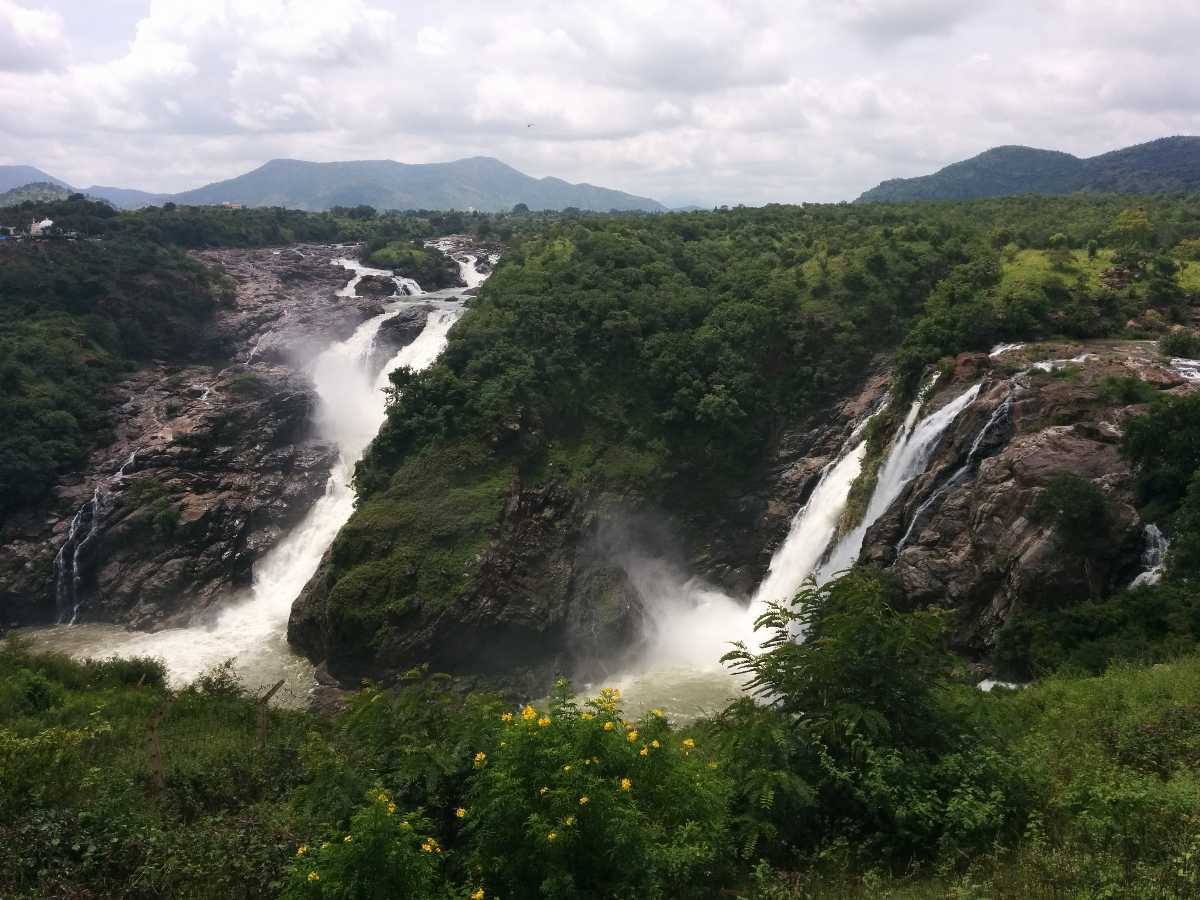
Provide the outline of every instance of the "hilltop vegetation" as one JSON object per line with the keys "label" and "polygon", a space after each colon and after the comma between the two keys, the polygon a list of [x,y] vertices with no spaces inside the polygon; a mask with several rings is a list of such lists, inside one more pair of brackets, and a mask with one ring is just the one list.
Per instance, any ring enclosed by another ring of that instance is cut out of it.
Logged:
{"label": "hilltop vegetation", "polygon": [[1063,195],[1077,192],[1131,194],[1185,193],[1200,190],[1200,137],[1180,137],[1161,139],[1084,159],[1066,153],[1018,146],[996,147],[965,161],[952,164],[929,176],[890,179],[860,195],[858,202],[956,201],[1027,194]]}

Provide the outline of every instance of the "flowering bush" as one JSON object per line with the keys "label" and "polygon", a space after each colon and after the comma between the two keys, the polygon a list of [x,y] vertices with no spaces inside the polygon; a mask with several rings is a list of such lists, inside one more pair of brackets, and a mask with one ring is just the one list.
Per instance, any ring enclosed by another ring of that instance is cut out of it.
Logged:
{"label": "flowering bush", "polygon": [[565,682],[560,682],[547,712],[527,706],[515,715],[504,714],[495,746],[480,751],[463,818],[473,866],[488,892],[505,897],[644,897],[704,895],[709,874],[726,855],[728,785],[720,769],[689,734],[676,732],[661,711],[650,712],[635,723],[622,721],[619,690],[606,690],[580,708]]}
{"label": "flowering bush", "polygon": [[352,816],[348,833],[331,836],[317,846],[303,844],[297,848],[282,896],[286,900],[317,898],[328,900],[426,900],[440,892],[443,849],[437,839],[428,833],[429,822],[420,816],[400,813],[387,792],[376,790],[369,795],[368,803]]}

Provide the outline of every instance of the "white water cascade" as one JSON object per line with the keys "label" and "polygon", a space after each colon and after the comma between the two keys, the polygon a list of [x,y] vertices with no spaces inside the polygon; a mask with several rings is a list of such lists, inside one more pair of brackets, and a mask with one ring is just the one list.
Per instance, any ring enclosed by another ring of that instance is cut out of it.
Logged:
{"label": "white water cascade", "polygon": [[[323,555],[354,510],[354,494],[351,482],[353,467],[386,418],[385,389],[390,371],[405,365],[418,370],[431,364],[444,348],[450,328],[463,312],[462,305],[451,300],[455,290],[420,295],[420,303],[434,305],[422,332],[377,372],[370,369],[371,348],[382,322],[413,304],[408,301],[395,302],[386,312],[363,323],[349,339],[332,345],[314,361],[311,374],[319,399],[316,426],[321,436],[337,444],[339,457],[322,496],[299,523],[256,564],[250,596],[223,609],[210,624],[167,629],[154,633],[131,632],[114,625],[80,625],[29,631],[36,644],[80,656],[152,656],[164,659],[173,683],[185,683],[212,666],[234,657],[241,681],[252,689],[285,677],[293,700],[303,697],[311,682],[311,666],[286,644],[286,626],[293,601],[317,569]],[[338,261],[354,273],[350,289],[362,275],[376,272],[351,260]],[[472,258],[461,265],[465,280],[479,282]]]}
{"label": "white water cascade", "polygon": [[1145,548],[1142,555],[1141,561],[1144,568],[1133,580],[1130,585],[1131,588],[1156,585],[1161,581],[1166,569],[1166,559],[1169,548],[1169,541],[1158,527],[1152,523],[1147,523],[1144,528]]}

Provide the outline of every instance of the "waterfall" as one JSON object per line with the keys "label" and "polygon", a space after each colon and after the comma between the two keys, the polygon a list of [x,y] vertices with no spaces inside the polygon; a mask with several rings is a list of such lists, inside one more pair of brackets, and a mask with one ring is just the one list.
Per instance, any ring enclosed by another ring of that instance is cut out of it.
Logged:
{"label": "waterfall", "polygon": [[895,548],[897,555],[906,547],[926,511],[943,496],[963,481],[978,463],[978,455],[984,441],[993,428],[1011,412],[1013,393],[1010,385],[1010,391],[1003,402],[998,405],[973,441],[963,465],[951,475],[949,479],[935,490],[921,505],[914,514],[907,529]]}
{"label": "waterfall", "polygon": [[875,488],[862,520],[839,541],[817,570],[817,581],[823,583],[853,564],[858,557],[866,532],[900,495],[909,482],[923,471],[945,431],[978,395],[981,385],[976,384],[934,413],[917,422],[921,399],[915,401],[879,472]]}
{"label": "waterfall", "polygon": [[[165,660],[173,682],[183,683],[225,659],[236,658],[239,677],[251,688],[288,676],[295,691],[305,691],[311,679],[311,667],[286,644],[286,626],[292,603],[316,571],[324,554],[354,510],[353,467],[386,419],[386,389],[392,370],[405,366],[421,370],[434,362],[445,346],[450,328],[464,312],[462,305],[451,300],[452,290],[422,295],[421,302],[435,305],[418,337],[392,357],[380,372],[370,368],[370,348],[382,323],[412,304],[405,301],[391,304],[388,311],[361,324],[349,339],[333,344],[314,361],[311,374],[319,398],[315,424],[318,434],[337,445],[340,454],[322,495],[296,527],[256,562],[249,597],[220,611],[210,624],[168,629],[153,633],[129,632],[111,625],[85,625],[53,630],[41,636],[45,644],[82,655],[157,656]],[[60,610],[78,604],[79,557],[91,536],[105,497],[102,485],[76,516],[58,558]],[[338,296],[350,296],[358,278],[375,271],[347,259],[344,264],[354,275]],[[121,477],[136,461],[135,454],[114,477]]]}
{"label": "waterfall", "polygon": [[1192,382],[1200,382],[1200,360],[1181,358],[1170,358],[1170,366],[1182,377],[1186,380]]}
{"label": "waterfall", "polygon": [[1156,585],[1160,582],[1165,572],[1167,553],[1169,549],[1169,542],[1158,527],[1152,523],[1147,523],[1144,528],[1145,547],[1141,559],[1143,571],[1136,576],[1130,584],[1131,588]]}

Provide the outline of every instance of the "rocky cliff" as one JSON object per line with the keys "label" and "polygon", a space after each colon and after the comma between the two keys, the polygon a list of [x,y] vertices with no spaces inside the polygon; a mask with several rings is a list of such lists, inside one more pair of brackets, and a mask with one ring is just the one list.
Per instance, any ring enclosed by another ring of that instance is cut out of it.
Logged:
{"label": "rocky cliff", "polygon": [[185,358],[157,363],[130,376],[117,390],[115,441],[91,455],[81,475],[63,479],[49,505],[8,521],[0,538],[0,624],[7,626],[68,619],[121,622],[145,629],[186,619],[247,584],[253,562],[323,491],[335,450],[313,439],[309,421],[316,401],[302,368],[316,349],[348,335],[369,312],[360,299],[336,296],[349,279],[345,270],[329,263],[349,251],[341,248],[304,246],[278,250],[226,250],[197,253],[200,260],[223,269],[237,286],[230,301],[219,309],[210,331],[196,335],[193,351]]}
{"label": "rocky cliff", "polygon": [[[1092,342],[1085,344],[1033,345],[1008,349],[993,356],[971,355],[958,358],[955,374],[930,402],[933,408],[980,381],[980,393],[947,430],[924,471],[868,530],[861,558],[891,569],[912,605],[942,605],[956,611],[955,639],[960,648],[981,659],[988,657],[1000,627],[1022,607],[1066,603],[1114,591],[1129,584],[1141,568],[1144,529],[1135,504],[1133,473],[1118,451],[1124,423],[1145,409],[1145,401],[1156,392],[1182,392],[1200,389],[1147,342]],[[1062,472],[1084,477],[1103,492],[1108,521],[1095,523],[1095,553],[1083,558],[1066,551],[1051,525],[1033,514],[1038,496]]]}

